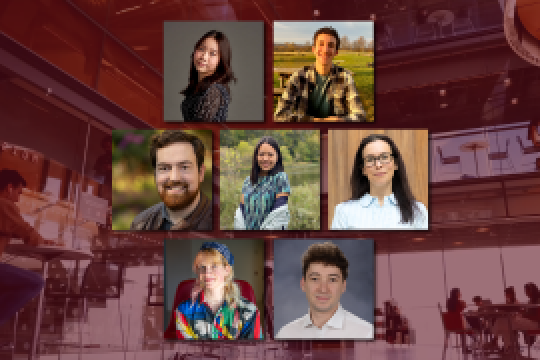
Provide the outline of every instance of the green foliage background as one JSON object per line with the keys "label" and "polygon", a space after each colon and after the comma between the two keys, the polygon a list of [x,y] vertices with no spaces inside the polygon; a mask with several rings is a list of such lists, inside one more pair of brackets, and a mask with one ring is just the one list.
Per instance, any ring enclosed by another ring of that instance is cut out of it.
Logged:
{"label": "green foliage background", "polygon": [[291,194],[289,198],[289,207],[291,214],[290,230],[320,230],[320,134],[318,130],[222,130],[220,134],[220,229],[229,230],[233,229],[234,214],[240,202],[242,185],[252,166],[254,149],[260,138],[264,136],[273,136],[280,146],[284,162],[284,166],[291,183]]}
{"label": "green foliage background", "polygon": [[[113,130],[112,137],[113,142],[112,157],[112,226],[113,230],[129,230],[131,223],[135,216],[145,209],[161,201],[155,185],[154,174],[150,158],[150,143],[152,136],[163,130]],[[212,130],[183,130],[199,137],[205,146],[205,165],[206,169],[205,178],[201,186],[202,191],[211,199],[212,195]]]}

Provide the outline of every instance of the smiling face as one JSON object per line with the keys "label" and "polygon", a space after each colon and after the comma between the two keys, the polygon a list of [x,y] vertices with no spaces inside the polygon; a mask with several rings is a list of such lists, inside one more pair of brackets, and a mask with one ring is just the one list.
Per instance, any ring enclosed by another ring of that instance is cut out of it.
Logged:
{"label": "smiling face", "polygon": [[275,149],[270,145],[264,142],[259,148],[257,155],[258,164],[262,172],[266,173],[274,168],[278,160],[278,155]]}
{"label": "smiling face", "polygon": [[322,65],[326,65],[331,63],[333,58],[337,55],[337,40],[331,35],[322,33],[317,36],[314,46],[311,48],[316,57],[316,62]]}
{"label": "smiling face", "polygon": [[202,286],[203,289],[222,289],[227,281],[227,279],[231,273],[231,267],[224,263],[222,256],[217,252],[209,251],[201,251],[197,256],[194,263],[194,269],[197,276],[198,283]]}
{"label": "smiling face", "polygon": [[389,144],[382,140],[377,140],[371,142],[365,146],[362,154],[364,161],[363,174],[368,178],[371,189],[380,188],[385,188],[390,187],[391,190],[392,179],[397,168],[397,165],[391,155],[392,154],[392,150]]}
{"label": "smiling face", "polygon": [[334,313],[338,307],[340,298],[345,291],[346,287],[346,283],[343,279],[340,269],[333,265],[328,265],[321,263],[311,263],[307,269],[305,277],[301,279],[301,288],[306,294],[311,310],[320,313]]}
{"label": "smiling face", "polygon": [[196,69],[199,74],[199,78],[201,79],[207,76],[213,75],[220,61],[219,48],[218,42],[212,37],[207,37],[195,51],[194,56],[194,65]]}
{"label": "smiling face", "polygon": [[195,152],[193,147],[190,143],[182,142],[171,144],[165,147],[157,149],[156,154],[156,170],[155,175],[157,188],[161,198],[167,207],[172,210],[178,210],[186,208],[193,203],[199,193],[200,185],[204,178],[204,173],[205,169],[204,164],[198,169]]}

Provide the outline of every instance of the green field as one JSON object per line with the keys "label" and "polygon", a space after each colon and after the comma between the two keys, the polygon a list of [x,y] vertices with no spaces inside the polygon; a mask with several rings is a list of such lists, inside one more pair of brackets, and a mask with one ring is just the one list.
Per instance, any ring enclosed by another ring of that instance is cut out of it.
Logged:
{"label": "green field", "polygon": [[[340,60],[344,60],[338,65],[353,72],[355,83],[364,108],[366,111],[366,117],[368,121],[374,121],[374,71],[373,67],[368,67],[368,63],[373,62],[373,55],[354,52],[342,52],[335,57],[333,61]],[[274,68],[300,68],[307,65],[315,63],[315,57],[313,53],[296,53],[298,54],[274,52]],[[278,75],[274,73],[274,88],[279,87],[279,79]],[[274,110],[277,104],[277,99],[274,99]]]}

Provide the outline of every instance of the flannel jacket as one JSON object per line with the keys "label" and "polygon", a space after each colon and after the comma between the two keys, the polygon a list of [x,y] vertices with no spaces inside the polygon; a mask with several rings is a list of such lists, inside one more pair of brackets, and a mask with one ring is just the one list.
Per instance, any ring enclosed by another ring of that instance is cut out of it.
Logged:
{"label": "flannel jacket", "polygon": [[[315,63],[301,69],[294,73],[289,80],[281,97],[279,98],[278,103],[274,116],[274,121],[288,122],[296,122],[313,121],[313,117],[307,114],[309,96],[314,90],[316,86]],[[332,115],[342,117],[345,121],[366,122],[365,112],[362,106],[355,84],[353,77],[349,71],[337,65],[332,65],[329,75],[330,77],[326,90],[326,95],[329,101]]]}

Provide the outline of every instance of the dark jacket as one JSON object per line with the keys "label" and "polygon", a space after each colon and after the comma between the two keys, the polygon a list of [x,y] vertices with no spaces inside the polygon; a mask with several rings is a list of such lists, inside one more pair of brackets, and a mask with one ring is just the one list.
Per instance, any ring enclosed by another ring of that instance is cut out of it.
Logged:
{"label": "dark jacket", "polygon": [[[175,224],[168,230],[187,230],[212,231],[212,204],[208,197],[201,193],[199,204],[191,214],[179,224]],[[131,230],[163,230],[164,222],[167,221],[164,215],[165,204],[162,202],[145,210],[136,216],[131,225]]]}

